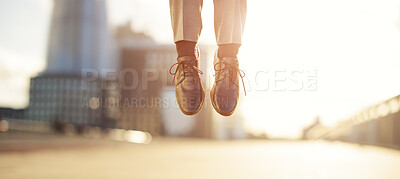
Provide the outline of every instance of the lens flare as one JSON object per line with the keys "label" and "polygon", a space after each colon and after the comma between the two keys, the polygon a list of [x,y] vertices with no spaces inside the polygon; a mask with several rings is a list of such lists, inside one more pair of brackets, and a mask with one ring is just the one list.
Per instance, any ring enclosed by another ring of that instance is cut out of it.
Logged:
{"label": "lens flare", "polygon": [[135,143],[145,144],[149,144],[151,142],[152,138],[151,134],[147,132],[137,131],[131,130],[129,130],[124,133],[124,137],[125,141]]}

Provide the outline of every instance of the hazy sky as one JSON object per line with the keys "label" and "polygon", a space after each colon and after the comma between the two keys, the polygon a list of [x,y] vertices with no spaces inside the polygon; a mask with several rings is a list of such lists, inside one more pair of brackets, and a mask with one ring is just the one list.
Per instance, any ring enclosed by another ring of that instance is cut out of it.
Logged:
{"label": "hazy sky", "polygon": [[[248,118],[246,126],[254,130],[266,131],[273,135],[296,136],[302,126],[311,122],[315,116],[320,115],[323,123],[332,124],[353,114],[361,109],[396,95],[400,94],[400,0],[338,0],[334,1],[316,0],[284,0],[280,1],[262,0],[249,0],[247,22],[240,57],[241,67],[247,74],[248,95],[244,99],[243,111]],[[29,78],[44,68],[45,64],[47,36],[52,5],[52,0],[0,0],[0,105],[21,108],[27,106]],[[131,20],[136,31],[143,31],[152,36],[160,43],[172,43],[169,15],[168,0],[108,0],[108,4],[110,27]],[[285,71],[284,75],[293,70],[317,70],[317,91],[278,91],[270,89],[266,91],[257,91],[252,87],[256,81],[254,77],[258,71],[266,72],[266,80],[273,81],[274,77],[273,71]],[[204,0],[203,17],[203,30],[200,42],[214,44],[212,0]]]}

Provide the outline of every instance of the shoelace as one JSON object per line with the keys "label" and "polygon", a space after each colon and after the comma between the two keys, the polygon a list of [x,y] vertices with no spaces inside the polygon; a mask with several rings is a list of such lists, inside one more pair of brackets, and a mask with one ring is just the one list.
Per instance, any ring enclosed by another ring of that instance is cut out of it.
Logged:
{"label": "shoelace", "polygon": [[[216,72],[214,76],[219,75],[224,75],[224,77],[217,80],[216,82],[218,82],[224,79],[226,76],[224,73],[225,70],[229,70],[229,74],[231,82],[238,86],[240,85],[236,83],[237,82],[233,80],[234,75],[237,74],[238,74],[241,79],[245,95],[246,96],[247,96],[245,87],[243,78],[245,77],[245,72],[237,67],[237,64],[232,65],[223,61],[220,61],[214,64],[214,68],[215,72]],[[217,65],[221,65],[221,64],[225,65],[223,68],[219,69],[217,69]]]}
{"label": "shoelace", "polygon": [[[183,78],[176,84],[178,85],[187,77],[194,77],[194,75],[204,74],[203,73],[200,69],[197,68],[195,62],[197,61],[192,59],[187,59],[182,61],[181,61],[174,64],[170,67],[169,72],[172,75],[174,75],[174,84],[175,82],[175,77],[177,73],[180,66],[184,67],[183,68]],[[172,70],[175,65],[176,67],[175,72],[172,72]],[[196,81],[198,79],[196,78],[192,78]]]}

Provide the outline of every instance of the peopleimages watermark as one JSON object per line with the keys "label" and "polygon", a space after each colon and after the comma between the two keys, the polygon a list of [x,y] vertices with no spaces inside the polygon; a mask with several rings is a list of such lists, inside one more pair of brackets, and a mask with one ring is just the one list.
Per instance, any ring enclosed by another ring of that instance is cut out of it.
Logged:
{"label": "peopleimages watermark", "polygon": [[317,91],[317,70],[315,69],[286,68],[276,69],[262,71],[258,71],[253,74],[250,79],[247,79],[255,91],[269,91],[267,90],[275,91]]}
{"label": "peopleimages watermark", "polygon": [[[246,75],[244,76],[244,80],[246,91],[316,91],[317,89],[318,76],[317,69],[313,68],[275,68],[273,69],[264,69],[253,71],[246,71]],[[163,86],[172,85],[173,76],[169,74],[167,70],[160,70],[149,68],[138,70],[133,68],[119,70],[113,69],[105,69],[101,70],[89,69],[83,69],[82,72],[83,79],[82,86],[83,89],[87,89],[89,84],[97,81],[100,79],[107,81],[115,81],[117,85],[110,85],[106,83],[101,83],[101,88],[104,90],[138,90],[136,89],[144,90],[148,90],[152,87],[151,83],[157,83]],[[209,86],[212,86],[214,79],[214,75],[211,72],[202,74],[203,83]],[[163,90],[173,90],[170,87]]]}

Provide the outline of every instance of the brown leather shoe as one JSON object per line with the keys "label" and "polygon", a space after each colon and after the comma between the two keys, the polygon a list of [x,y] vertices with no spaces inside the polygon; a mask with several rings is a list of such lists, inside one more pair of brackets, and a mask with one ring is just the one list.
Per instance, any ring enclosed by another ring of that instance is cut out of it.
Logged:
{"label": "brown leather shoe", "polygon": [[[170,69],[170,74],[174,75],[175,93],[176,98],[179,106],[182,112],[187,115],[192,115],[197,113],[201,108],[204,102],[205,93],[201,82],[200,75],[202,72],[198,69],[198,54],[197,58],[190,56],[179,57],[177,60],[178,62],[173,65]],[[171,72],[171,71],[174,66],[176,66],[175,72]]]}
{"label": "brown leather shoe", "polygon": [[216,52],[214,62],[215,77],[215,81],[210,94],[212,104],[216,111],[220,114],[224,116],[230,116],[234,111],[237,105],[239,98],[239,76],[242,80],[243,88],[245,88],[243,82],[244,72],[238,68],[238,59],[231,57],[225,57],[221,59],[218,57]]}

